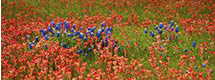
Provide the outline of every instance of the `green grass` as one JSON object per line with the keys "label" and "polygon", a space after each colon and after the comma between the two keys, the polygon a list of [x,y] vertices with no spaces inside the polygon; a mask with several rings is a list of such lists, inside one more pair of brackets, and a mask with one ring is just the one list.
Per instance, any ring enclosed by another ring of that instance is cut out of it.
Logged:
{"label": "green grass", "polygon": [[[51,18],[55,20],[57,16],[64,18],[74,17],[77,18],[77,16],[75,15],[69,15],[66,13],[72,12],[79,15],[81,20],[83,19],[85,14],[89,16],[96,16],[96,12],[100,13],[103,15],[107,15],[108,17],[109,9],[103,6],[98,6],[98,2],[92,3],[96,6],[94,7],[90,6],[86,6],[82,7],[79,5],[86,5],[78,0],[77,2],[76,0],[68,2],[65,4],[58,0],[49,0],[47,4],[45,3],[40,3],[41,0],[31,1],[33,0],[26,0],[26,8],[28,8],[27,4],[28,5],[31,5],[34,12],[39,13],[38,15],[32,15],[31,17],[35,19],[36,22],[38,16],[44,19],[45,20],[41,22],[48,21],[47,16],[53,17]],[[144,34],[145,27],[140,27],[129,25],[121,27],[117,27],[113,26],[113,37],[114,37],[119,40],[119,42],[125,41],[125,44],[123,45],[120,44],[121,50],[121,52],[117,54],[120,56],[125,56],[123,52],[125,48],[127,50],[129,54],[127,55],[134,55],[132,56],[127,56],[126,57],[130,60],[136,59],[139,60],[144,57],[144,61],[141,62],[143,63],[145,68],[151,69],[149,65],[148,58],[149,60],[149,52],[148,47],[152,46],[151,43],[156,40],[156,38],[152,38],[149,34],[150,33]],[[166,45],[161,44],[164,48],[168,50],[168,52],[166,56],[171,58],[169,63],[168,66],[174,68],[179,69],[179,65],[178,67],[177,64],[181,59],[178,58],[180,58],[180,54],[185,54],[189,56],[195,56],[197,60],[196,65],[196,66],[200,67],[199,65],[203,63],[204,60],[209,60],[210,64],[206,66],[214,69],[215,63],[214,58],[215,60],[215,57],[207,52],[202,54],[204,54],[210,56],[212,56],[208,59],[207,57],[200,58],[199,54],[198,56],[199,51],[198,47],[200,43],[202,43],[206,41],[208,42],[212,42],[211,37],[212,39],[214,35],[209,34],[207,33],[203,35],[196,35],[196,33],[195,33],[188,36],[179,35],[177,40],[172,40],[171,39],[170,44]],[[143,6],[139,6],[139,5],[132,7],[130,7],[124,6],[120,8],[125,8],[129,11],[122,11],[120,12],[118,11],[119,7],[115,6],[114,5],[112,9],[116,11],[116,13],[123,16],[125,18],[121,21],[125,22],[132,13],[132,9],[135,9],[134,13],[138,13],[136,17],[139,16],[138,20],[143,21],[145,21],[147,17],[148,18],[152,20],[154,20],[158,22],[162,22],[164,21],[170,23],[171,20],[167,18],[162,18],[161,14],[155,11],[151,11],[153,10],[151,9],[148,10],[153,12],[149,13],[144,13],[144,6],[148,6],[146,2]],[[6,5],[2,0],[3,5],[2,12],[2,16],[8,15],[9,11],[13,11],[11,16],[6,16],[9,20],[13,18],[19,19],[18,18],[15,13],[15,12],[19,12],[23,11],[25,15],[29,12],[22,10],[22,6],[18,5],[21,8],[17,9],[15,8],[17,7],[12,6],[12,10],[5,10],[5,8],[9,8],[11,6],[7,3]],[[87,57],[81,56],[83,62],[87,62],[89,64],[93,66],[87,66],[87,71],[90,71],[91,68],[97,68],[101,67],[102,69],[106,69],[106,66],[101,66],[93,65],[97,60],[98,62],[98,55],[94,56]],[[181,18],[185,19],[188,18],[192,18],[192,14],[187,14],[189,8],[188,9],[188,6],[185,7],[180,9],[173,7],[174,10],[176,10],[180,11],[179,14],[169,14],[175,16],[173,20],[177,23],[180,21],[177,19],[177,15],[181,15]],[[169,33],[164,31],[162,34],[162,39],[166,39],[172,35],[176,35],[176,33]],[[198,14],[197,13],[197,18],[199,18],[201,14],[208,14],[212,13],[212,10],[209,10],[205,8],[205,11],[203,11]],[[153,26],[146,29],[149,31],[150,30],[156,34],[159,34],[155,30],[155,25],[160,25],[158,24],[149,24]],[[177,24],[179,25],[179,30],[181,33],[185,33],[183,29],[181,24]],[[192,48],[192,42],[196,40],[197,46],[196,48]],[[91,10],[87,13],[83,13],[82,10],[84,9],[88,9],[91,8]],[[203,72],[207,69],[205,68],[200,68],[199,67],[198,72]],[[185,53],[184,50],[187,49],[193,53],[191,54]],[[177,46],[181,50],[176,51],[173,46]],[[138,41],[139,46],[138,48],[133,44]],[[164,9],[157,8],[161,10],[161,13],[165,12],[170,13],[172,13],[162,10]],[[19,2],[15,0],[11,0],[7,2],[14,2],[19,3]],[[159,16],[161,18],[153,18],[153,15]],[[214,49],[210,48],[206,51],[214,51]],[[127,45],[128,44],[130,44],[131,48],[126,48]],[[39,5],[44,6],[46,6],[39,9],[38,10],[39,6]],[[178,40],[182,40],[182,44],[179,44]],[[158,55],[157,56],[158,58],[161,54],[159,53],[154,52]],[[134,30],[139,30],[136,34]],[[69,5],[67,9],[65,5]],[[44,17],[44,13],[48,15]],[[168,35],[170,36],[163,36],[164,34]],[[59,8],[55,9],[56,5]],[[209,6],[212,4],[205,4]],[[30,19],[29,16],[28,18],[24,18],[26,19]],[[125,35],[128,38],[124,38]],[[127,43],[129,39],[130,43]],[[184,43],[185,40],[188,43]],[[117,23],[116,21],[113,23]],[[139,25],[141,22],[137,24]],[[99,22],[96,23],[100,24]],[[138,34],[139,31],[140,34]],[[188,65],[185,66],[188,67]],[[213,77],[215,77],[214,74]]]}

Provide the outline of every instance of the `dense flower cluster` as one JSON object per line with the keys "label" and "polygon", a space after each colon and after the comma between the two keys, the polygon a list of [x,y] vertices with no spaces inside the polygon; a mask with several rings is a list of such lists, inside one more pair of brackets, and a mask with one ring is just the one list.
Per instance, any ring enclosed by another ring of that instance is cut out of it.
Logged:
{"label": "dense flower cluster", "polygon": [[[45,29],[41,29],[41,35],[40,37],[36,36],[36,38],[31,42],[29,42],[29,49],[34,49],[44,41],[40,41],[39,38],[46,41],[51,40],[52,40],[59,43],[63,48],[70,49],[70,48],[74,50],[78,49],[77,52],[77,53],[81,53],[86,56],[88,57],[90,55],[93,53],[116,53],[120,51],[120,47],[117,45],[118,41],[113,39],[111,36],[112,36],[112,32],[113,30],[111,26],[110,27],[106,26],[106,23],[104,22],[102,23],[101,28],[97,30],[96,27],[89,27],[86,29],[83,28],[83,26],[79,27],[79,28],[74,24],[71,26],[68,21],[65,21],[63,25],[62,21],[61,23],[54,24],[56,23],[53,20],[50,25]],[[49,48],[50,45],[47,45],[50,43],[46,43],[40,48],[45,48],[45,49]],[[27,35],[27,39],[30,39],[29,35],[28,37]],[[34,48],[31,46],[35,46]],[[90,52],[91,54],[89,54]]]}
{"label": "dense flower cluster", "polygon": [[169,79],[184,80],[199,80],[211,80],[215,79],[214,68],[215,70],[215,48],[214,44],[215,38],[215,4],[213,0],[140,0],[33,0],[2,0],[1,12],[1,79],[6,80],[27,80],[31,79],[46,80],[80,80],[84,79],[89,80],[99,79],[113,80],[124,79],[131,80],[135,79],[140,80],[146,79],[147,80],[165,80]]}

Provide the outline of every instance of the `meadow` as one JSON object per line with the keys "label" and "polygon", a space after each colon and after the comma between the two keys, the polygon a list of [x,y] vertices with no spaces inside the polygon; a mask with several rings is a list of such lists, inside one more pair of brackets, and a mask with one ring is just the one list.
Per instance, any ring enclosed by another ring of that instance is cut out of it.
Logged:
{"label": "meadow", "polygon": [[215,70],[215,48],[214,44],[215,40],[215,1],[211,0],[1,0],[1,79],[4,80],[73,80],[142,80],[211,80],[215,79],[214,68]]}

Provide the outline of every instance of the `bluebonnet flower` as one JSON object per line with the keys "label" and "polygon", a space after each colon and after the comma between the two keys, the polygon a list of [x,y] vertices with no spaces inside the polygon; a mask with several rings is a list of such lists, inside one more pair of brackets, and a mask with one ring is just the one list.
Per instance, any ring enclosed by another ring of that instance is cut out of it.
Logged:
{"label": "bluebonnet flower", "polygon": [[210,73],[213,73],[214,72],[213,69],[210,69]]}
{"label": "bluebonnet flower", "polygon": [[120,47],[118,47],[118,51],[120,52]]}
{"label": "bluebonnet flower", "polygon": [[91,52],[91,48],[88,48],[88,52]]}
{"label": "bluebonnet flower", "polygon": [[88,37],[88,33],[90,33],[87,29],[86,36],[87,37]]}
{"label": "bluebonnet flower", "polygon": [[54,33],[55,34],[52,30],[52,37],[54,37]]}
{"label": "bluebonnet flower", "polygon": [[41,29],[40,32],[43,32],[43,29]]}
{"label": "bluebonnet flower", "polygon": [[71,33],[68,33],[67,36],[70,37]]}
{"label": "bluebonnet flower", "polygon": [[104,32],[104,28],[101,28],[102,31],[100,32]]}
{"label": "bluebonnet flower", "polygon": [[95,35],[94,34],[92,31],[90,34],[91,37]]}
{"label": "bluebonnet flower", "polygon": [[90,26],[89,28],[88,26],[88,30],[91,30]]}
{"label": "bluebonnet flower", "polygon": [[52,26],[55,26],[55,22],[52,20],[51,22]]}
{"label": "bluebonnet flower", "polygon": [[176,35],[175,37],[177,40],[178,36],[178,35]]}
{"label": "bluebonnet flower", "polygon": [[29,48],[32,49],[32,45],[29,41]]}
{"label": "bluebonnet flower", "polygon": [[180,32],[178,31],[178,27],[177,25],[175,29],[176,33]]}
{"label": "bluebonnet flower", "polygon": [[76,25],[74,23],[73,26],[74,30],[76,27]]}
{"label": "bluebonnet flower", "polygon": [[160,29],[162,29],[163,25],[163,23],[160,23]]}
{"label": "bluebonnet flower", "polygon": [[60,22],[59,25],[62,25],[64,23]]}
{"label": "bluebonnet flower", "polygon": [[111,37],[112,33],[109,31],[108,32],[108,33]]}
{"label": "bluebonnet flower", "polygon": [[70,37],[74,37],[73,33],[70,33]]}
{"label": "bluebonnet flower", "polygon": [[115,42],[113,47],[114,49],[117,45]]}
{"label": "bluebonnet flower", "polygon": [[151,35],[151,33],[153,32],[149,31],[150,35]]}
{"label": "bluebonnet flower", "polygon": [[109,14],[111,14],[111,11],[109,11]]}
{"label": "bluebonnet flower", "polygon": [[74,28],[72,28],[71,30],[72,34],[74,32]]}
{"label": "bluebonnet flower", "polygon": [[156,25],[155,29],[158,30],[158,25]]}
{"label": "bluebonnet flower", "polygon": [[96,29],[93,28],[89,31],[94,33],[94,30]]}
{"label": "bluebonnet flower", "polygon": [[58,23],[56,27],[56,30],[61,30],[61,28],[62,22],[60,23]]}
{"label": "bluebonnet flower", "polygon": [[145,33],[147,33],[147,29],[145,29]]}
{"label": "bluebonnet flower", "polygon": [[187,52],[188,50],[189,49],[185,49],[184,52]]}
{"label": "bluebonnet flower", "polygon": [[48,48],[46,44],[45,47],[46,50]]}
{"label": "bluebonnet flower", "polygon": [[196,69],[197,69],[197,66],[193,67]]}
{"label": "bluebonnet flower", "polygon": [[172,40],[170,39],[172,38],[168,37],[169,40]]}
{"label": "bluebonnet flower", "polygon": [[63,42],[63,47],[66,48],[66,44],[64,43]]}
{"label": "bluebonnet flower", "polygon": [[196,42],[194,40],[193,42],[193,48],[197,47],[196,46]]}
{"label": "bluebonnet flower", "polygon": [[77,30],[76,35],[79,35],[81,33],[78,31]]}
{"label": "bluebonnet flower", "polygon": [[171,25],[169,25],[168,28],[169,30],[171,27]]}
{"label": "bluebonnet flower", "polygon": [[80,30],[83,30],[83,26],[82,27],[81,25]]}
{"label": "bluebonnet flower", "polygon": [[32,44],[36,45],[34,40],[32,43]]}
{"label": "bluebonnet flower", "polygon": [[109,27],[109,31],[113,31],[112,27]]}
{"label": "bluebonnet flower", "polygon": [[151,33],[151,36],[154,37],[154,33]]}
{"label": "bluebonnet flower", "polygon": [[107,44],[104,46],[108,46],[109,42],[107,40],[105,44]]}
{"label": "bluebonnet flower", "polygon": [[47,33],[45,28],[42,33],[43,33],[43,35],[44,37]]}
{"label": "bluebonnet flower", "polygon": [[84,37],[84,40],[87,41],[87,39],[88,38]]}
{"label": "bluebonnet flower", "polygon": [[59,30],[59,25],[57,24],[58,25],[54,28],[57,30]]}
{"label": "bluebonnet flower", "polygon": [[73,39],[74,40],[76,40],[75,36]]}
{"label": "bluebonnet flower", "polygon": [[39,42],[39,39],[37,35],[35,41]]}
{"label": "bluebonnet flower", "polygon": [[188,69],[187,71],[186,69],[186,73],[189,73]]}
{"label": "bluebonnet flower", "polygon": [[70,28],[69,22],[67,21],[64,22],[65,30],[67,31],[67,33]]}
{"label": "bluebonnet flower", "polygon": [[83,39],[84,38],[84,34],[82,33],[80,33],[80,39]]}
{"label": "bluebonnet flower", "polygon": [[47,31],[52,32],[51,26],[49,24],[48,29],[49,30]]}
{"label": "bluebonnet flower", "polygon": [[95,27],[91,28],[95,30],[97,28]]}
{"label": "bluebonnet flower", "polygon": [[66,33],[67,32],[63,32],[64,36]]}
{"label": "bluebonnet flower", "polygon": [[82,53],[83,52],[82,49],[81,49],[76,52],[78,53]]}
{"label": "bluebonnet flower", "polygon": [[162,30],[160,29],[158,29],[158,33],[161,34],[162,32]]}
{"label": "bluebonnet flower", "polygon": [[60,32],[57,32],[57,37],[60,37]]}
{"label": "bluebonnet flower", "polygon": [[105,27],[106,24],[107,23],[103,22],[101,27]]}
{"label": "bluebonnet flower", "polygon": [[106,28],[104,34],[105,32],[106,37],[108,33],[108,30],[110,29]]}
{"label": "bluebonnet flower", "polygon": [[175,21],[171,21],[171,25],[169,26],[173,26],[174,22]]}
{"label": "bluebonnet flower", "polygon": [[96,35],[99,39],[101,31],[99,29],[96,34]]}
{"label": "bluebonnet flower", "polygon": [[45,35],[45,39],[48,40],[49,39],[47,35]]}
{"label": "bluebonnet flower", "polygon": [[26,38],[29,39],[30,39],[30,36],[28,34]]}
{"label": "bluebonnet flower", "polygon": [[175,29],[172,27],[171,30],[172,31]]}
{"label": "bluebonnet flower", "polygon": [[86,53],[85,56],[88,57],[88,53]]}
{"label": "bluebonnet flower", "polygon": [[207,64],[202,64],[203,67],[207,66],[205,65]]}
{"label": "bluebonnet flower", "polygon": [[59,24],[62,28],[63,23],[61,22]]}
{"label": "bluebonnet flower", "polygon": [[164,28],[166,31],[167,28],[165,24]]}

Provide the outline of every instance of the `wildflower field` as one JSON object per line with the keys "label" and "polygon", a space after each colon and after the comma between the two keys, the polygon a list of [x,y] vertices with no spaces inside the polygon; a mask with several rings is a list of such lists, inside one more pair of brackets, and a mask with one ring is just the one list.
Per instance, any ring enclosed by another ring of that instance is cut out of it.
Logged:
{"label": "wildflower field", "polygon": [[126,80],[208,80],[215,80],[215,44],[215,0],[1,0],[1,79],[4,80]]}

